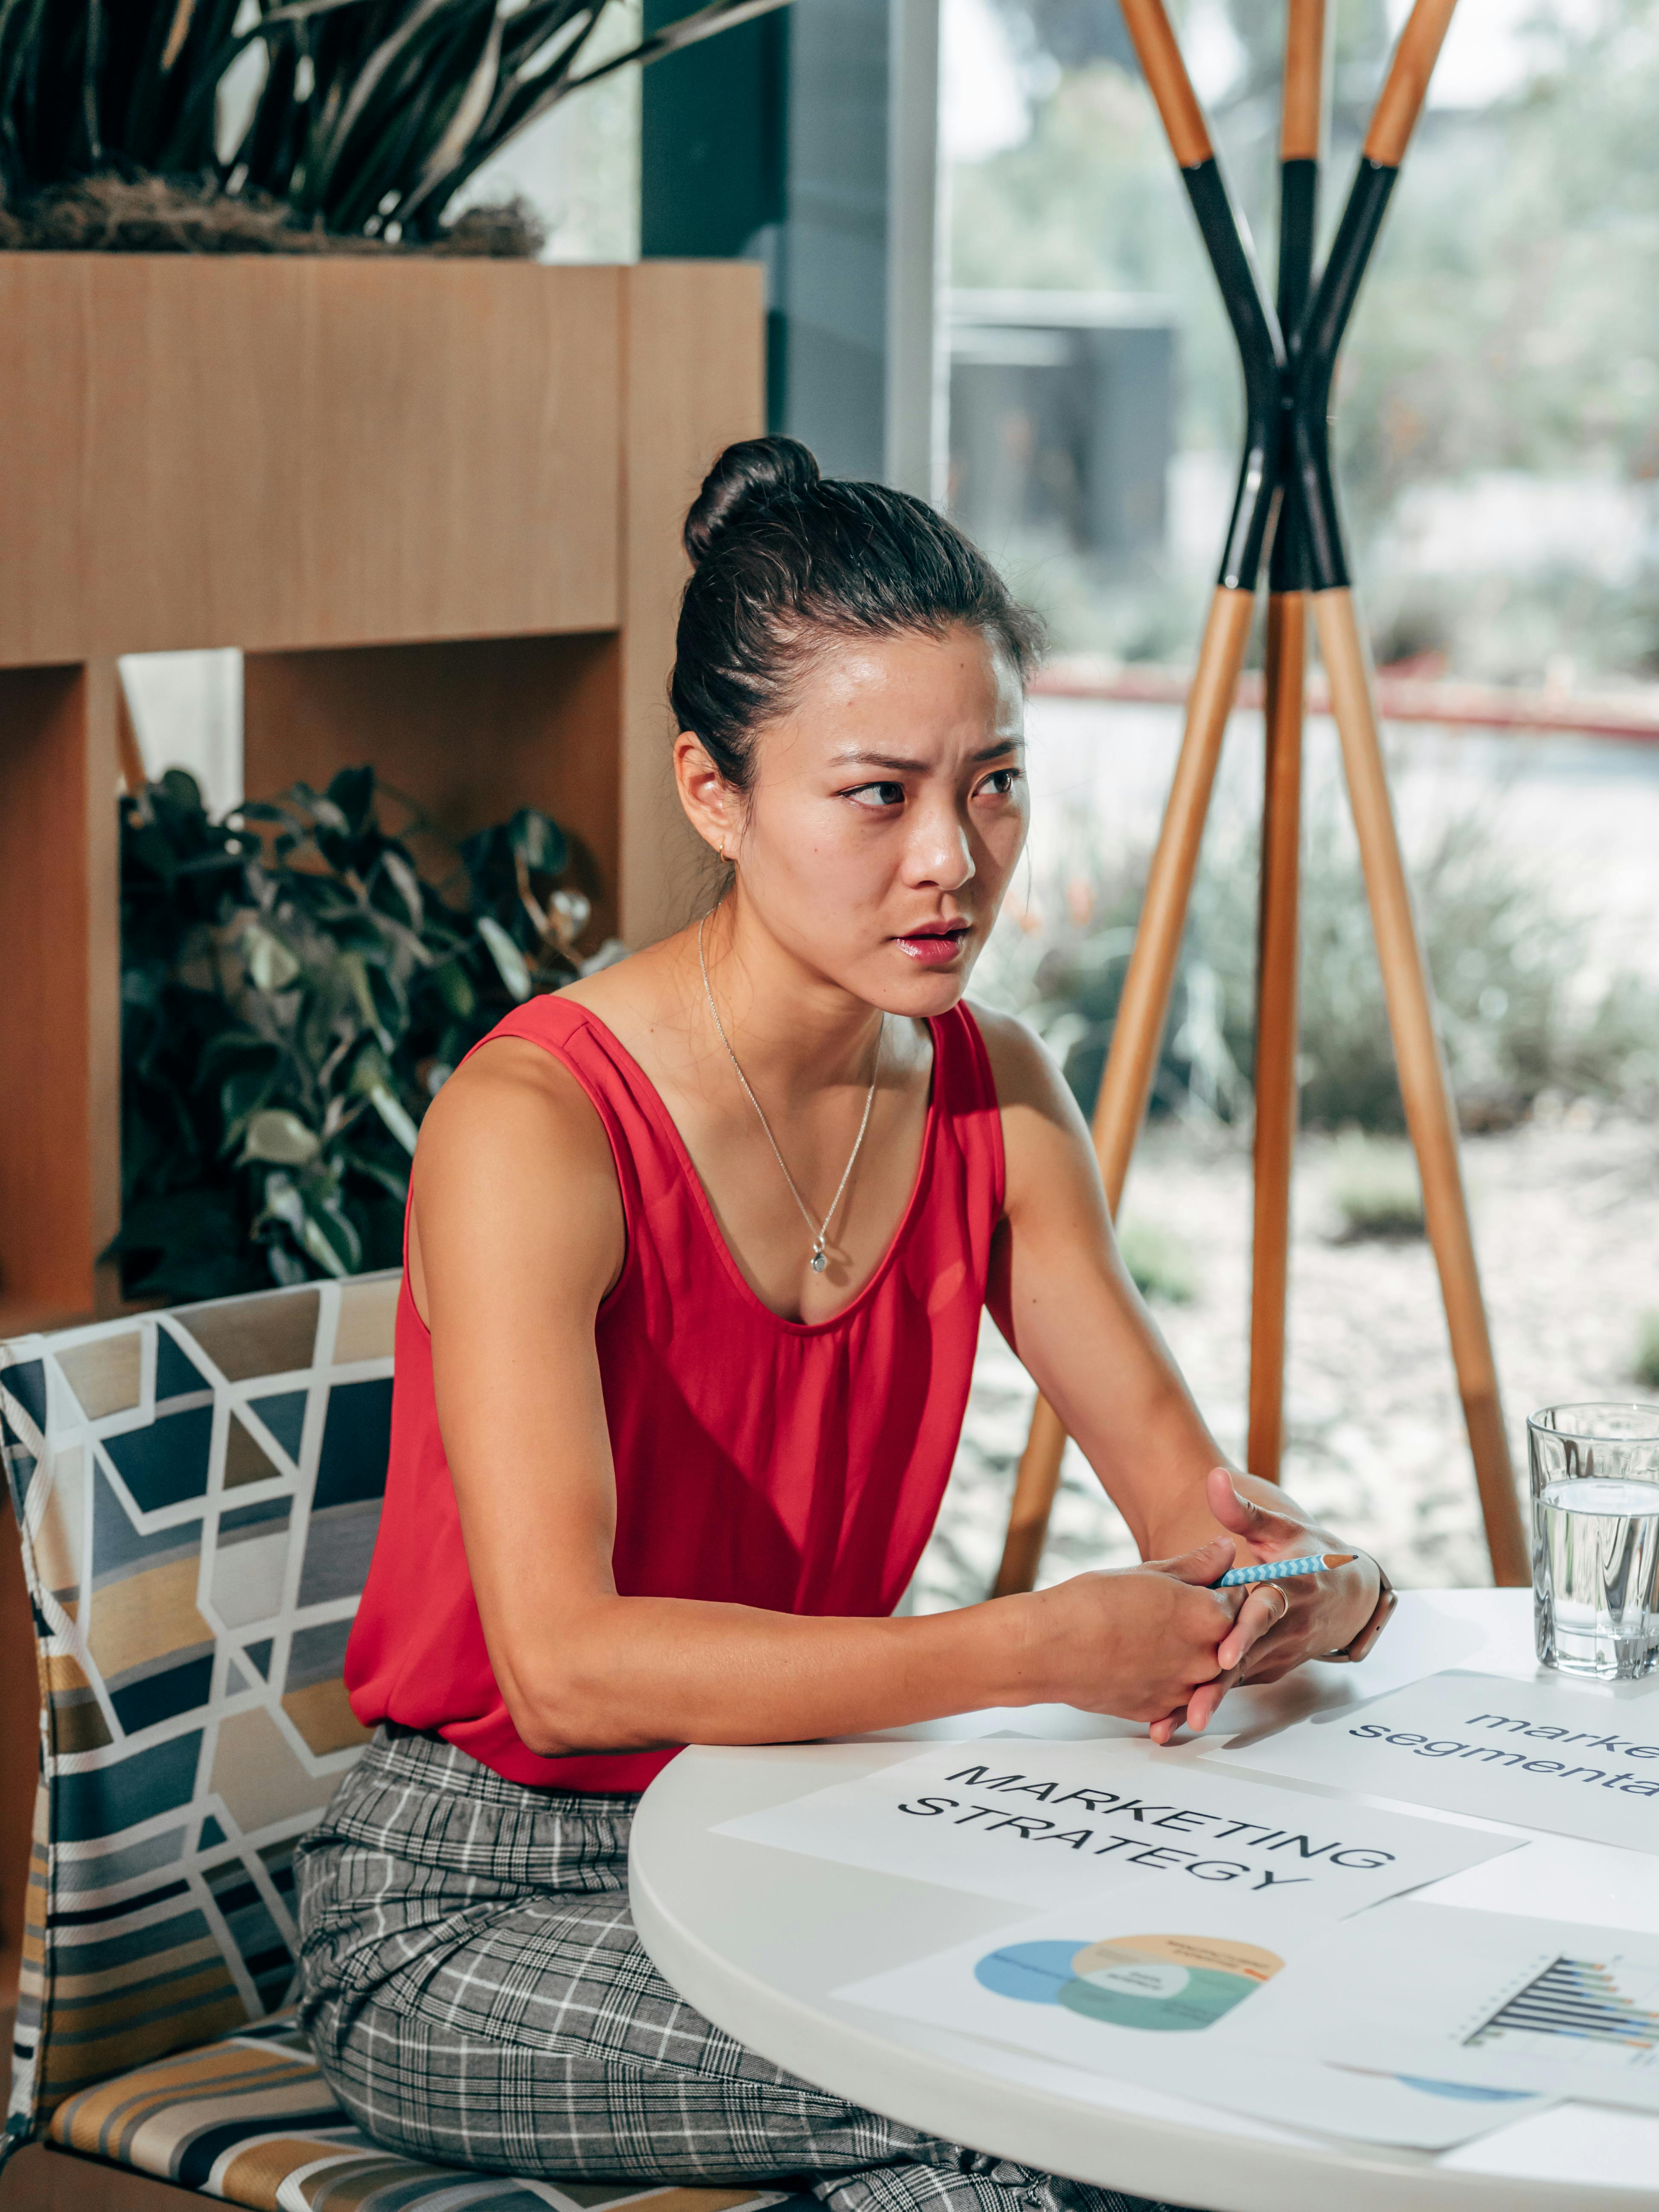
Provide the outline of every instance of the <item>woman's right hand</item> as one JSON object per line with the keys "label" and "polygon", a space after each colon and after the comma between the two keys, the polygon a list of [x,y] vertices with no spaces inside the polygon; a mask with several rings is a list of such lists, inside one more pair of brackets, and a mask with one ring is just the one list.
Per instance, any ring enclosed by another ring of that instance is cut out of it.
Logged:
{"label": "woman's right hand", "polygon": [[[1214,1683],[1224,1672],[1218,1651],[1237,1622],[1250,1644],[1275,1624],[1282,1609],[1272,1584],[1220,1590],[1210,1587],[1235,1564],[1233,1546],[1222,1538],[1176,1558],[1125,1570],[1085,1572],[1028,1598],[1027,1655],[1034,1683],[1030,1701],[1068,1703],[1080,1710],[1152,1723],[1159,1741],[1167,1741],[1200,1686]],[[1264,1590],[1272,1595],[1241,1621],[1247,1601]],[[1231,1652],[1233,1676],[1243,1658]]]}

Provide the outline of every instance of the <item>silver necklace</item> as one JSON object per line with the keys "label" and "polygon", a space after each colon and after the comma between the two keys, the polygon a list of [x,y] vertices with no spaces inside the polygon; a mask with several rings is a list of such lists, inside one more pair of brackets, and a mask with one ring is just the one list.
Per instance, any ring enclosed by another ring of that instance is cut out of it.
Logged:
{"label": "silver necklace", "polygon": [[810,1264],[813,1273],[822,1273],[827,1267],[826,1241],[829,1229],[845,1192],[866,1135],[878,1085],[882,1044],[884,1037],[884,1012],[878,1030],[874,1067],[857,1137],[832,1202],[820,1225],[816,1226],[775,1139],[767,1118],[743,1071],[725,1030],[712,993],[704,950],[705,915],[698,923],[697,946],[703,989],[713,1021],[742,1087],[757,1116],[795,1202],[813,1238],[813,1251]]}

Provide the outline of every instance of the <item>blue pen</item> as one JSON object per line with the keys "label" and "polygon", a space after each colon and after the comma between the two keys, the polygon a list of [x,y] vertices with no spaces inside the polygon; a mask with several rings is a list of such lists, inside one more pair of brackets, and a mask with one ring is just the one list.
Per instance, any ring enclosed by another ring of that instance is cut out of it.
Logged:
{"label": "blue pen", "polygon": [[1358,1555],[1333,1553],[1275,1561],[1228,1571],[1212,1587],[1221,1589],[1276,1581],[1299,1575],[1310,1574],[1336,1568],[1351,1562]]}

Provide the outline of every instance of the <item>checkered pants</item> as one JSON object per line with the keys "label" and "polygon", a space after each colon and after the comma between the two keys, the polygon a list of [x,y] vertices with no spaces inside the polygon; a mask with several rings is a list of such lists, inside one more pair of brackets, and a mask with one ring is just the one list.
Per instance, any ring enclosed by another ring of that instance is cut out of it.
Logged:
{"label": "checkered pants", "polygon": [[551,1793],[514,1784],[441,1741],[381,1730],[299,1850],[304,2018],[325,2077],[361,2128],[393,2148],[440,2161],[550,2179],[647,2177],[665,2183],[784,2179],[838,2212],[1170,2212],[1115,2192],[1054,2178],[922,2135],[819,2091],[750,2051],[687,2005],[652,1965],[631,1925],[627,1888],[628,1838],[635,1798]]}

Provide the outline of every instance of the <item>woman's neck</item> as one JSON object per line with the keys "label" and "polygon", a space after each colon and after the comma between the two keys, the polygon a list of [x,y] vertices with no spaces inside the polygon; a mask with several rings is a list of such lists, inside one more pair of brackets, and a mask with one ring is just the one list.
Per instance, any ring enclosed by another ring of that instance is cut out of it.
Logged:
{"label": "woman's neck", "polygon": [[751,1081],[760,1079],[781,1099],[839,1083],[868,1083],[884,1018],[882,1012],[812,969],[781,944],[755,916],[738,886],[696,929],[684,933],[696,1008],[707,1016],[703,973],[727,1041]]}

